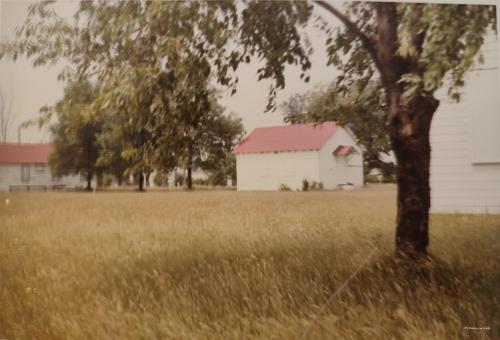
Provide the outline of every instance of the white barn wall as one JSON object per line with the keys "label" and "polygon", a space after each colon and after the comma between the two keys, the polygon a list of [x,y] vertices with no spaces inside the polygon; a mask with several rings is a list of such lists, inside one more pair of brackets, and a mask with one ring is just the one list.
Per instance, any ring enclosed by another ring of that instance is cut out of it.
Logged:
{"label": "white barn wall", "polygon": [[237,190],[278,190],[281,184],[286,184],[293,190],[302,189],[302,181],[305,177],[309,180],[320,181],[319,175],[318,160],[319,155],[318,151],[299,151],[295,152],[280,152],[241,154],[237,154]]}
{"label": "white barn wall", "polygon": [[[338,126],[335,132],[327,141],[319,151],[320,163],[320,179],[326,189],[331,189],[335,188],[340,184],[345,184],[349,182],[359,186],[363,185],[363,170],[362,151],[357,145],[352,135],[343,128],[339,127]],[[345,157],[344,156],[336,157],[333,155],[333,151],[340,145],[353,146],[358,153]],[[340,176],[339,171],[345,171],[345,176]],[[347,161],[346,166],[344,161]]]}
{"label": "white barn wall", "polygon": [[494,36],[489,36],[483,48],[485,64],[477,66],[477,70],[469,74],[460,103],[451,103],[446,94],[446,87],[437,93],[437,98],[442,101],[434,117],[431,129],[431,144],[432,148],[431,169],[431,212],[490,213],[500,213],[500,101],[498,44]]}
{"label": "white barn wall", "polygon": [[37,173],[36,171],[35,164],[30,164],[30,182],[23,182],[21,178],[21,164],[0,164],[0,191],[9,191],[9,186],[20,185],[56,185],[63,184],[67,187],[77,187],[83,184],[82,183],[79,175],[64,176],[58,180],[53,180],[50,171],[50,169],[46,164],[43,173]]}

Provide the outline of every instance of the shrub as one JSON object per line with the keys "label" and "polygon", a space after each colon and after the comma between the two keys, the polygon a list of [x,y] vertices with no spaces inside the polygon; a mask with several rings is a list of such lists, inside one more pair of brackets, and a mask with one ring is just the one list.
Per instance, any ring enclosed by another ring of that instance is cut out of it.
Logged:
{"label": "shrub", "polygon": [[[211,184],[209,179],[201,178],[196,178],[198,179],[193,179],[193,185],[202,186],[209,186],[207,185]],[[215,183],[214,186],[218,184],[219,183]]]}
{"label": "shrub", "polygon": [[365,183],[380,183],[381,181],[381,175],[371,174],[369,174],[365,176]]}
{"label": "shrub", "polygon": [[302,184],[302,191],[308,191],[309,189],[309,185],[310,187],[309,181],[307,179],[303,179]]}
{"label": "shrub", "polygon": [[168,186],[168,174],[158,171],[155,175],[153,179],[153,183],[157,186]]}
{"label": "shrub", "polygon": [[388,175],[383,177],[382,179],[382,183],[396,183],[396,177],[393,173],[392,175]]}
{"label": "shrub", "polygon": [[282,183],[281,185],[280,183],[279,190],[280,191],[291,191],[291,188],[286,184]]}
{"label": "shrub", "polygon": [[220,171],[215,171],[210,174],[207,180],[207,181],[206,185],[210,185],[215,186],[219,185],[220,186],[226,186],[227,184],[227,175]]}
{"label": "shrub", "polygon": [[323,183],[321,182],[312,181],[310,185],[310,190],[322,190],[324,187]]}

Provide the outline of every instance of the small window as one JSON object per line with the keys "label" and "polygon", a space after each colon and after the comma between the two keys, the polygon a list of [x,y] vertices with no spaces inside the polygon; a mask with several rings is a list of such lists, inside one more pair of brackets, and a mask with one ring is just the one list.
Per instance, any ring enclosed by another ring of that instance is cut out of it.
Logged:
{"label": "small window", "polygon": [[30,180],[30,165],[28,164],[25,164],[21,165],[21,178],[22,182],[29,182]]}
{"label": "small window", "polygon": [[45,171],[45,164],[41,163],[37,163],[36,165],[35,163],[35,170],[37,174],[43,174]]}

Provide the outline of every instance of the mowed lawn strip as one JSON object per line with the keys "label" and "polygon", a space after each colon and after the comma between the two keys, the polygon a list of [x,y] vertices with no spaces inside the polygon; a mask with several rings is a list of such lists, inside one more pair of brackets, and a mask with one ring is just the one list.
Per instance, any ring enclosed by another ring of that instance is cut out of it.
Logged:
{"label": "mowed lawn strip", "polygon": [[[439,339],[500,337],[500,215],[433,215],[431,221],[431,252],[434,262],[415,269],[403,268],[393,261],[395,208],[394,186],[375,186],[359,191],[277,192],[248,192],[220,191],[170,192],[30,193],[0,194],[0,338],[73,339],[298,339],[313,319],[317,320],[307,338]],[[317,315],[324,303],[372,251],[374,245],[379,249],[347,287],[326,309],[324,315]],[[8,196],[10,205],[3,203]]]}

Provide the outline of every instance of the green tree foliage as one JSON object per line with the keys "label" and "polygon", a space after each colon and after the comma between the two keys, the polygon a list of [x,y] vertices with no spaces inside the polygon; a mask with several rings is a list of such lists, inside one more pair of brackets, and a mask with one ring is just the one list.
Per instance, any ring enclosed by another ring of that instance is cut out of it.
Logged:
{"label": "green tree foliage", "polygon": [[[129,67],[143,67],[141,75],[149,81],[149,75],[162,75],[162,83],[172,89],[175,82],[204,78],[194,76],[193,71],[200,72],[206,77],[213,76],[216,81],[234,92],[239,79],[233,74],[241,62],[250,62],[251,57],[262,59],[265,64],[257,71],[260,79],[275,79],[275,85],[270,88],[271,99],[276,95],[276,89],[285,87],[284,64],[299,65],[305,72],[311,65],[306,55],[312,51],[308,43],[302,46],[302,42],[305,37],[299,30],[307,24],[313,10],[307,2],[248,2],[246,8],[239,12],[235,3],[228,1],[207,2],[119,1],[82,1],[73,21],[68,22],[59,17],[51,7],[51,1],[43,1],[31,5],[25,24],[19,28],[16,41],[1,43],[0,56],[8,55],[15,59],[22,54],[31,58],[36,66],[54,63],[63,58],[72,66],[60,74],[61,80],[87,73],[95,76],[111,85]],[[273,107],[272,99],[269,108]],[[308,80],[304,72],[303,77]]]}
{"label": "green tree foliage", "polygon": [[[235,86],[227,74],[227,65],[220,61],[228,55],[220,49],[220,44],[227,41],[225,30],[229,26],[230,15],[234,8],[229,4],[139,2],[123,3],[102,3],[81,5],[80,12],[100,23],[92,22],[88,29],[93,41],[107,41],[106,50],[117,51],[96,64],[97,71],[108,90],[96,104],[101,107],[109,105],[126,118],[120,125],[126,140],[130,141],[124,151],[132,171],[139,174],[139,184],[143,183],[141,175],[153,166],[167,172],[179,166],[187,169],[187,188],[192,189],[191,171],[195,168],[205,168],[218,144],[225,151],[225,144],[219,141],[227,139],[226,119],[211,93],[210,77],[214,76],[210,61],[218,65],[217,78],[222,85]],[[127,23],[123,30],[108,30],[109,21],[119,20]],[[110,75],[109,70],[115,71]]]}
{"label": "green tree foliage", "polygon": [[100,133],[98,137],[98,142],[101,148],[98,160],[98,165],[106,173],[113,176],[117,182],[118,185],[122,185],[125,176],[129,167],[129,162],[123,155],[126,145],[126,141],[124,137],[123,128],[121,124],[120,117],[116,112],[109,110],[105,110],[100,117],[103,121],[103,125]]}
{"label": "green tree foliage", "polygon": [[[35,66],[52,63],[64,57],[72,66],[59,75],[61,80],[68,80],[85,76],[97,78],[102,90],[92,104],[94,111],[102,115],[112,111],[115,116],[106,118],[114,124],[106,126],[101,141],[105,148],[99,164],[115,168],[114,172],[121,172],[122,167],[126,164],[126,173],[136,175],[140,191],[143,187],[144,174],[149,173],[154,166],[166,172],[177,166],[185,166],[189,174],[194,167],[208,167],[216,153],[223,153],[227,151],[226,141],[231,125],[210,96],[210,79],[215,76],[222,85],[233,87],[237,83],[228,74],[235,64],[237,55],[221,48],[231,36],[231,22],[235,13],[235,5],[223,2],[219,3],[145,2],[139,1],[117,2],[94,2],[86,1],[81,3],[74,22],[65,22],[55,14],[47,1],[30,6],[29,18],[19,31],[17,42],[3,45],[0,54],[7,53],[16,58],[20,53],[33,58]],[[191,189],[191,176],[187,177],[187,184]],[[221,145],[224,150],[215,152],[217,145]]]}
{"label": "green tree foliage", "polygon": [[46,107],[44,110],[46,119],[54,115],[57,121],[51,125],[50,130],[53,136],[53,141],[54,149],[49,158],[49,163],[53,176],[61,176],[71,174],[80,174],[85,176],[87,181],[87,190],[91,191],[91,181],[94,175],[99,174],[101,169],[97,162],[101,149],[98,141],[98,137],[102,129],[102,122],[93,114],[91,105],[97,94],[98,90],[89,81],[82,81],[71,83],[65,89],[63,99],[59,101],[52,107]]}
{"label": "green tree foliage", "polygon": [[231,152],[226,152],[222,158],[218,161],[215,167],[210,170],[209,175],[208,181],[211,185],[216,186],[226,186],[229,178],[233,186],[237,184],[236,161],[235,155]]}
{"label": "green tree foliage", "polygon": [[106,129],[107,133],[102,141],[113,147],[104,149],[108,151],[120,151],[122,162],[114,164],[118,166],[126,165],[125,174],[135,176],[139,191],[144,191],[145,177],[146,173],[150,173],[154,163],[154,153],[155,145],[153,117],[151,113],[152,94],[150,84],[151,80],[143,79],[140,74],[142,67],[129,68],[114,79],[115,83],[111,86],[106,84],[101,95],[93,104],[97,110],[110,112],[112,116]]}
{"label": "green tree foliage", "polygon": [[[69,23],[60,18],[50,6],[51,1],[42,1],[31,6],[28,20],[18,31],[18,40],[2,44],[0,56],[7,54],[16,59],[20,54],[33,58],[35,65],[54,63],[61,58],[66,58],[77,71],[96,74],[105,79],[127,65],[147,64],[161,69],[176,70],[190,63],[192,57],[199,59],[197,65],[207,64],[200,72],[211,72],[221,84],[234,88],[237,79],[231,71],[236,70],[240,61],[248,62],[253,55],[264,61],[264,66],[258,70],[259,78],[270,78],[276,80],[270,94],[285,86],[284,69],[286,64],[300,65],[305,72],[311,66],[307,56],[311,51],[307,38],[300,30],[307,25],[312,16],[312,4],[305,2],[271,2],[249,1],[240,13],[232,1],[202,2],[82,1],[73,23]],[[402,62],[396,82],[404,91],[406,99],[418,94],[429,95],[442,86],[444,75],[450,74],[449,92],[456,98],[458,89],[464,85],[464,74],[474,63],[488,27],[495,29],[495,6],[418,4],[401,3],[381,4],[366,2],[349,2],[345,7],[345,13],[322,1],[315,1],[346,24],[340,28],[332,28],[323,20],[322,29],[330,36],[326,42],[329,62],[341,70],[342,74],[336,84],[346,92],[353,83],[366,84],[384,65],[375,47],[385,43],[376,39],[381,34],[382,20],[390,21],[392,38],[388,46],[394,53],[390,58]],[[388,79],[385,70],[380,75],[385,90]]]}
{"label": "green tree foliage", "polygon": [[205,141],[201,143],[206,146],[203,152],[205,156],[199,163],[199,167],[206,171],[211,171],[220,167],[225,167],[224,160],[230,161],[231,157],[229,155],[234,147],[238,144],[243,137],[245,133],[241,118],[239,118],[232,114],[228,115],[223,115],[222,108],[220,107],[215,110],[215,114],[212,120],[208,122],[208,127],[206,133],[203,137]]}
{"label": "green tree foliage", "polygon": [[169,149],[173,154],[176,166],[180,166],[186,169],[186,185],[188,189],[192,189],[192,171],[195,169],[201,169],[209,173],[222,173],[226,168],[230,152],[243,136],[244,130],[241,120],[233,115],[224,115],[224,108],[218,105],[214,96],[210,96],[208,104],[209,108],[205,108],[199,113],[197,118],[191,119],[192,115],[186,113],[181,115],[180,119],[176,121],[176,129],[175,133],[165,134],[166,142],[170,144]]}
{"label": "green tree foliage", "polygon": [[205,158],[200,162],[200,168],[209,173],[209,180],[212,185],[226,185],[228,178],[232,180],[234,186],[236,182],[236,159],[232,151],[235,146],[239,143],[244,136],[245,132],[241,119],[233,115],[223,116],[221,111],[218,119],[213,119],[211,123],[208,127],[208,134],[205,136],[206,140]]}

